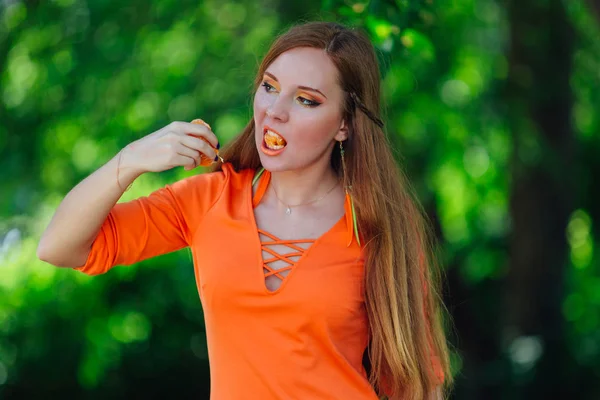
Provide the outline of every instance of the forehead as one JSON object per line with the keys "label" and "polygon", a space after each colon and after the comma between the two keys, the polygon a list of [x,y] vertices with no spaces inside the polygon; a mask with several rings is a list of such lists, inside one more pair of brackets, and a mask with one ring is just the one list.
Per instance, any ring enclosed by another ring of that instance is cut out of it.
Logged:
{"label": "forehead", "polygon": [[287,51],[278,56],[266,70],[275,75],[282,85],[304,85],[319,89],[323,91],[332,91],[339,87],[337,82],[338,74],[336,67],[324,50],[315,48],[303,47],[299,47]]}

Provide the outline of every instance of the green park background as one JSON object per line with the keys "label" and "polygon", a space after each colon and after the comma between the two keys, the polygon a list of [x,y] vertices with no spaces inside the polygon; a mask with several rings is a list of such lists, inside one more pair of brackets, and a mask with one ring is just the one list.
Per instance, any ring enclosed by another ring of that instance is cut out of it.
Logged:
{"label": "green park background", "polygon": [[[210,389],[203,317],[188,251],[183,250],[94,277],[52,266],[36,259],[37,242],[59,202],[72,187],[112,157],[125,145],[174,121],[201,118],[210,123],[223,144],[233,138],[251,117],[251,86],[257,66],[275,36],[294,23],[316,19],[340,22],[363,28],[375,43],[381,66],[386,128],[392,146],[434,225],[444,272],[444,300],[451,318],[452,367],[456,382],[451,399],[600,399],[600,188],[600,47],[600,6],[597,0],[402,0],[391,1],[177,0],[0,0],[0,399],[67,398],[208,398]],[[121,200],[129,200],[201,171],[176,170],[141,176]]]}

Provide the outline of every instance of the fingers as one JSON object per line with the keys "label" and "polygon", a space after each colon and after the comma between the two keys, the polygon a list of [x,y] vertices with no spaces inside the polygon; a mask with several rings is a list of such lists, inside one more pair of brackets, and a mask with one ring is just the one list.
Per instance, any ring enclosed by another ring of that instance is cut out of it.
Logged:
{"label": "fingers", "polygon": [[[175,150],[178,156],[177,162],[178,160],[179,165],[184,166],[188,169],[192,169],[201,164],[201,154],[198,150],[188,147],[181,143],[176,146]],[[209,146],[205,144],[208,148]]]}
{"label": "fingers", "polygon": [[193,151],[197,152],[202,153],[211,160],[217,159],[217,154],[214,148],[210,146],[206,139],[202,138],[198,138],[193,136],[186,135],[181,138],[180,143],[187,148],[191,149]]}
{"label": "fingers", "polygon": [[[211,130],[208,124],[204,123],[205,122],[199,123],[190,123],[178,121],[173,122],[175,128],[180,132],[187,135],[191,135],[197,137],[201,137],[207,140],[210,145],[214,148],[220,147],[218,139]],[[200,121],[202,120],[193,120],[196,121]]]}
{"label": "fingers", "polygon": [[190,123],[178,121],[172,122],[167,128],[165,137],[170,143],[170,145],[175,152],[177,165],[184,166],[187,171],[201,165],[208,166],[214,161],[218,160],[218,149],[220,146],[217,138],[211,130],[209,125],[197,118]]}
{"label": "fingers", "polygon": [[[197,167],[198,165],[197,161],[195,159],[187,157],[181,156],[184,160],[182,164],[183,167],[184,165],[184,170],[188,171],[193,169]],[[191,161],[186,161],[189,160]]]}
{"label": "fingers", "polygon": [[[181,156],[184,160],[182,164],[184,166],[184,170],[188,171],[193,169],[197,167],[199,165],[198,164],[195,159],[187,157]],[[191,160],[189,161],[186,160]]]}

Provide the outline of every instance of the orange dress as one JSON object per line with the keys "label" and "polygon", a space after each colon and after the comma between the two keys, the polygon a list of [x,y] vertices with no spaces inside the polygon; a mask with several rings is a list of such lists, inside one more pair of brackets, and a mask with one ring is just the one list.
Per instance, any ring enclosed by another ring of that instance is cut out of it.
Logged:
{"label": "orange dress", "polygon": [[[253,200],[252,193],[253,170],[236,171],[226,162],[222,171],[197,175],[166,186],[145,197],[116,205],[110,213],[93,245],[86,264],[75,269],[90,275],[102,274],[116,265],[126,265],[189,246],[192,251],[196,281],[204,312],[209,357],[212,400],[259,399],[378,399],[369,383],[362,361],[368,342],[368,323],[364,301],[364,265],[356,239],[348,247],[346,238],[349,228],[343,216],[331,229],[315,240],[282,241],[257,227],[253,211],[267,188],[270,173],[264,172]],[[269,252],[270,244],[285,244],[291,251],[285,255],[273,252],[273,258],[263,259],[263,250]],[[266,276],[278,276],[282,283],[276,291],[270,291],[265,284]],[[268,265],[276,259],[288,260],[289,267],[273,270]],[[312,242],[306,251],[298,242]],[[300,256],[295,263],[288,257]],[[289,270],[286,276],[280,273]]]}

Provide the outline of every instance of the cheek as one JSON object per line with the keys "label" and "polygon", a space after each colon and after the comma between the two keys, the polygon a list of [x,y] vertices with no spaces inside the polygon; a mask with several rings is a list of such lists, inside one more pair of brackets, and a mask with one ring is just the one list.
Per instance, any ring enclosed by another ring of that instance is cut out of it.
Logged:
{"label": "cheek", "polygon": [[268,100],[264,94],[259,92],[256,93],[254,97],[253,108],[255,118],[263,119],[262,118],[265,112],[268,107]]}
{"label": "cheek", "polygon": [[263,123],[264,117],[267,107],[265,104],[264,96],[261,96],[260,92],[255,94],[253,102],[253,114],[255,133],[255,141],[257,146],[259,146],[262,139],[262,132],[260,132],[260,128]]}
{"label": "cheek", "polygon": [[324,141],[329,141],[333,135],[334,136],[337,131],[338,125],[338,120],[336,115],[328,110],[323,112],[316,112],[314,109],[312,113],[307,113],[302,120],[303,129],[311,139],[309,140]]}

